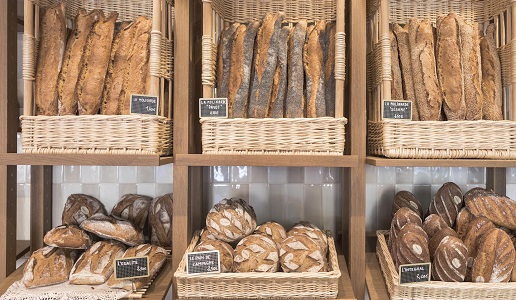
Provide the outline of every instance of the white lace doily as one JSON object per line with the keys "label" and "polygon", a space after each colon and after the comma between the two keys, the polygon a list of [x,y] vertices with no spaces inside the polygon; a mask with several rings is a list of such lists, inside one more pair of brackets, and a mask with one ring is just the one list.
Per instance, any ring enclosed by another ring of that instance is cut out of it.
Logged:
{"label": "white lace doily", "polygon": [[4,294],[0,298],[0,300],[116,300],[128,296],[131,292],[121,289],[114,289],[107,286],[107,284],[97,285],[72,285],[67,282],[60,284],[30,289],[25,287],[21,280],[20,281],[14,282]]}

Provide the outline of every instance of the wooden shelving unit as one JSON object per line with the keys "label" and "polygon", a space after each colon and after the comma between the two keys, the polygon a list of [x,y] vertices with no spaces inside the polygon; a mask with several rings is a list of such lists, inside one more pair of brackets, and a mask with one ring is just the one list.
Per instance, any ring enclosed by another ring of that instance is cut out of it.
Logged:
{"label": "wooden shelving unit", "polygon": [[382,300],[389,299],[389,295],[380,267],[377,257],[375,253],[366,253],[366,285],[370,300]]}
{"label": "wooden shelving unit", "polygon": [[394,159],[371,156],[366,157],[366,163],[370,165],[384,167],[391,167],[395,166],[404,167],[433,167],[437,166],[442,167],[473,167],[496,168],[501,168],[516,167],[516,160],[494,160],[484,159]]}
{"label": "wooden shelving unit", "polygon": [[303,167],[358,167],[358,156],[354,155],[337,156],[327,155],[329,156],[318,155],[314,156],[304,155],[217,155],[195,154],[177,154],[175,160],[175,164],[183,166],[280,166]]}
{"label": "wooden shelving unit", "polygon": [[161,157],[157,155],[137,155],[125,154],[121,155],[99,154],[32,154],[10,153],[0,154],[0,165],[39,165],[43,166],[62,165],[81,165],[104,166],[159,166],[169,164],[174,162],[174,158],[171,156]]}

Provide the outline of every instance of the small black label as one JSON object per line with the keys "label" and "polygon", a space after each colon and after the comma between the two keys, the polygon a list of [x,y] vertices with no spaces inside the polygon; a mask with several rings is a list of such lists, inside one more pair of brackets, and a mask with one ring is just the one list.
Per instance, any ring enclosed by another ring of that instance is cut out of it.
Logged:
{"label": "small black label", "polygon": [[208,273],[220,273],[220,268],[219,251],[215,250],[211,251],[195,252],[187,253],[187,274]]}
{"label": "small black label", "polygon": [[201,98],[199,104],[199,114],[200,118],[210,118],[214,117],[223,118],[228,118],[228,102],[227,98]]}
{"label": "small black label", "polygon": [[431,275],[431,263],[422,263],[420,264],[401,265],[399,268],[400,280],[400,284],[410,283],[417,282],[423,282],[430,281]]}
{"label": "small black label", "polygon": [[412,101],[400,100],[383,100],[382,110],[382,115],[383,119],[409,120],[412,120]]}
{"label": "small black label", "polygon": [[131,114],[141,114],[154,115],[158,115],[159,101],[159,96],[144,95],[140,95],[132,94],[131,97],[131,106],[130,108]]}
{"label": "small black label", "polygon": [[149,277],[149,271],[148,256],[143,256],[141,257],[123,258],[119,258],[115,260],[115,279],[125,279],[143,277]]}

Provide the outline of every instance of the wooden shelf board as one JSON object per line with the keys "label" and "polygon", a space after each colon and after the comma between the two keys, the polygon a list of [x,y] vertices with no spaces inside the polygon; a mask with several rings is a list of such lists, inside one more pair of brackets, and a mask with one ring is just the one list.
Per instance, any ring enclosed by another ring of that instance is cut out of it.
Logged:
{"label": "wooden shelf board", "polygon": [[[162,268],[160,272],[153,282],[144,295],[144,299],[157,300],[163,300],[166,296],[172,282],[172,268],[170,259],[167,259],[166,263]],[[22,279],[23,275],[23,269],[25,265],[24,263],[21,267],[16,270],[4,280],[0,282],[0,295],[3,295],[7,290],[13,283]]]}
{"label": "wooden shelf board", "polygon": [[354,155],[333,156],[331,155],[238,155],[192,154],[175,154],[175,165],[194,166],[282,166],[317,167],[358,167],[358,156]]}
{"label": "wooden shelf board", "polygon": [[366,253],[366,285],[370,300],[381,300],[390,299],[388,292],[380,267],[377,257],[375,253]]}
{"label": "wooden shelf board", "polygon": [[516,160],[506,160],[484,159],[393,159],[380,157],[368,156],[366,159],[366,163],[370,165],[386,167],[396,166],[405,167],[437,167],[435,166],[444,167],[484,167],[495,168],[516,167]]}
{"label": "wooden shelf board", "polygon": [[16,243],[16,259],[19,259],[24,255],[30,251],[30,240],[17,240]]}
{"label": "wooden shelf board", "polygon": [[108,154],[37,154],[15,153],[9,153],[5,154],[0,154],[0,165],[83,165],[106,166],[158,166],[173,163],[175,159],[171,156],[163,157],[156,155]]}

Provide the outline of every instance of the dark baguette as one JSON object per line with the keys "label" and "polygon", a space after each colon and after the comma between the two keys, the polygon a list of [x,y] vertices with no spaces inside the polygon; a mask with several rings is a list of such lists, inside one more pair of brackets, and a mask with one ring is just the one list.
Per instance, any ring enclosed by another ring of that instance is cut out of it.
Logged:
{"label": "dark baguette", "polygon": [[335,117],[335,101],[336,93],[335,70],[335,48],[336,40],[335,36],[336,32],[336,22],[328,22],[326,28],[325,32],[326,34],[326,38],[328,42],[328,47],[324,57],[325,64],[324,68],[325,78],[325,87],[326,109],[326,115],[330,117]]}
{"label": "dark baguette", "polygon": [[483,109],[483,119],[490,120],[503,120],[503,101],[502,90],[501,67],[494,37],[495,28],[494,24],[491,24],[487,27],[485,36],[481,39],[480,44],[482,75]]}
{"label": "dark baguette", "polygon": [[278,45],[278,58],[276,70],[274,74],[272,91],[271,96],[270,106],[268,110],[268,117],[276,118],[280,118],[284,117],[285,98],[287,87],[287,60],[288,40],[291,30],[287,27],[283,27],[281,30]]}
{"label": "dark baguette", "polygon": [[240,25],[239,23],[232,23],[230,26],[224,29],[220,36],[219,41],[217,53],[217,74],[216,78],[217,86],[217,96],[223,98],[229,97],[228,96],[229,76],[231,52],[231,48],[234,34],[236,30]]}
{"label": "dark baguette", "polygon": [[306,20],[300,20],[295,26],[291,32],[289,37],[287,58],[288,60],[287,82],[288,87],[285,108],[285,117],[290,118],[300,118],[304,117],[305,105],[304,82],[303,50],[307,31],[307,24]]}

